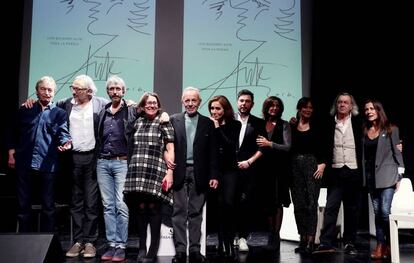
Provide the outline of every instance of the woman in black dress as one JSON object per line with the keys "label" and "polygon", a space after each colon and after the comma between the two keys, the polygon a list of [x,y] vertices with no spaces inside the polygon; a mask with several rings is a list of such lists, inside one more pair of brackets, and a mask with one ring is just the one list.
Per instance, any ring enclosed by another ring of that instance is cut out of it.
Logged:
{"label": "woman in black dress", "polygon": [[216,135],[218,139],[219,149],[220,171],[221,173],[219,191],[219,205],[221,218],[219,220],[219,251],[231,260],[235,259],[234,249],[232,244],[235,234],[234,226],[235,222],[234,215],[235,211],[234,209],[236,196],[237,176],[238,165],[237,164],[237,153],[239,136],[241,127],[241,123],[234,119],[234,112],[230,103],[226,97],[220,95],[214,97],[209,101],[208,105],[212,121],[214,122]]}
{"label": "woman in black dress", "polygon": [[279,234],[283,217],[283,207],[287,207],[290,205],[289,184],[290,173],[289,156],[289,152],[291,145],[291,131],[289,123],[281,118],[284,110],[284,105],[281,99],[275,96],[270,96],[264,101],[262,109],[263,116],[266,123],[267,138],[259,135],[257,141],[258,146],[263,148],[263,154],[261,162],[261,167],[263,176],[261,182],[262,186],[261,189],[262,199],[265,207],[265,215],[267,216],[273,237],[273,245],[278,252],[280,248],[280,236]]}

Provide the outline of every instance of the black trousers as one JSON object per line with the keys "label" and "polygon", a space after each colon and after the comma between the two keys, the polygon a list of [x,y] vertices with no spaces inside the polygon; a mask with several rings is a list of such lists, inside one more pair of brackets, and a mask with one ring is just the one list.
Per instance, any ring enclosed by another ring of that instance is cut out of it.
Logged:
{"label": "black trousers", "polygon": [[343,239],[344,243],[355,242],[358,227],[359,211],[360,200],[362,188],[361,185],[361,176],[358,169],[351,169],[346,166],[339,168],[333,168],[331,174],[329,174],[328,185],[327,202],[324,214],[324,220],[323,227],[321,231],[320,242],[324,245],[332,246],[336,238],[336,224],[339,210],[342,200],[344,209],[344,228]]}
{"label": "black trousers", "polygon": [[53,173],[49,173],[41,172],[28,169],[30,170],[17,170],[17,196],[19,207],[18,214],[19,228],[19,232],[32,232],[32,213],[31,206],[34,199],[40,199],[42,209],[41,214],[41,219],[40,232],[54,232],[55,220],[54,192],[55,174]]}
{"label": "black trousers", "polygon": [[85,153],[81,153],[73,152],[73,176],[72,195],[71,212],[73,219],[73,232],[75,242],[91,243],[95,244],[98,236],[98,231],[97,227],[98,221],[98,186],[96,172],[96,160],[94,152],[93,151]]}
{"label": "black trousers", "polygon": [[292,178],[291,193],[294,206],[294,211],[298,232],[302,236],[315,236],[317,225],[317,217],[318,201],[321,183],[322,179],[315,179],[313,175],[317,168],[317,162],[315,156],[310,154],[302,155],[297,154],[292,157]]}

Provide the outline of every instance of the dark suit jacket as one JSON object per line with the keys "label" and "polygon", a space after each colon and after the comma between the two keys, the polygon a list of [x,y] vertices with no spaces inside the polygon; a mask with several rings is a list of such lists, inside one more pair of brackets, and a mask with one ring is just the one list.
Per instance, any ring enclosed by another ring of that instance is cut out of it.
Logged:
{"label": "dark suit jacket", "polygon": [[[381,131],[378,140],[376,155],[375,160],[375,178],[376,188],[383,188],[392,186],[396,184],[400,179],[398,173],[398,167],[404,167],[403,159],[402,154],[396,147],[399,142],[399,130],[397,127],[393,127],[391,137],[387,136],[386,131]],[[364,146],[365,137],[363,137],[362,140],[363,157],[365,161],[364,149],[363,144]],[[365,166],[363,168],[364,178],[364,186],[366,183]]]}
{"label": "dark suit jacket", "polygon": [[[193,145],[194,173],[197,191],[201,192],[205,191],[208,187],[209,180],[214,179],[218,179],[219,174],[218,165],[218,150],[216,137],[214,135],[214,124],[210,119],[200,114],[199,117],[196,132]],[[174,170],[174,177],[173,190],[179,190],[183,186],[186,172],[186,161],[187,145],[185,125],[184,113],[171,115],[171,122],[175,131],[175,139],[174,143],[175,151],[175,160],[176,166]]]}
{"label": "dark suit jacket", "polygon": [[239,149],[238,156],[238,161],[241,161],[246,160],[252,156],[259,148],[257,145],[256,140],[259,135],[263,136],[267,138],[266,133],[265,121],[264,120],[252,115],[250,115],[248,121],[243,141]]}

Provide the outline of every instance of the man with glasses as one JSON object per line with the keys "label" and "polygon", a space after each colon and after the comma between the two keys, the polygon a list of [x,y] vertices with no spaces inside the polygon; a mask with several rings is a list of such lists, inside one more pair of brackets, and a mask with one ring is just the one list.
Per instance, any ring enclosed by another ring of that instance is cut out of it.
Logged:
{"label": "man with glasses", "polygon": [[[71,213],[73,220],[73,236],[75,243],[66,254],[67,257],[75,257],[82,253],[85,258],[96,257],[96,251],[95,245],[98,237],[98,187],[96,175],[96,149],[95,144],[98,132],[98,114],[109,101],[103,98],[94,96],[97,91],[94,81],[88,75],[77,75],[73,81],[70,87],[73,96],[59,101],[55,104],[66,111],[68,118],[69,131],[72,138],[72,150],[69,162],[71,166],[72,176]],[[28,99],[23,105],[28,108],[33,107],[34,100]]]}
{"label": "man with glasses", "polygon": [[96,149],[95,144],[98,133],[98,114],[109,101],[106,99],[94,96],[97,91],[97,89],[92,79],[86,75],[78,75],[73,81],[71,88],[73,97],[62,100],[56,104],[67,111],[68,116],[69,130],[72,137],[73,148],[72,155],[72,191],[71,212],[73,220],[73,232],[75,244],[71,248],[66,254],[67,257],[77,257],[83,250],[83,257],[87,258],[96,256],[96,250],[95,246],[98,235],[97,223],[98,225],[98,187],[96,173]]}

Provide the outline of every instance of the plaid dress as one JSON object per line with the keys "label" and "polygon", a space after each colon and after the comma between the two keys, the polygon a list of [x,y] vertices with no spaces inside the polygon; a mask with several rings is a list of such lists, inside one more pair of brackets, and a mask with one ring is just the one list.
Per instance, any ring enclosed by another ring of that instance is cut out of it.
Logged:
{"label": "plaid dress", "polygon": [[162,190],[162,179],[166,176],[167,167],[164,159],[165,143],[174,141],[174,129],[170,122],[161,124],[159,120],[159,116],[158,116],[152,120],[150,120],[145,117],[138,118],[134,124],[135,132],[133,136],[133,152],[129,163],[128,168],[124,191],[126,193],[136,192],[149,194],[157,197],[171,204],[173,203],[172,195],[172,191],[164,192]]}

